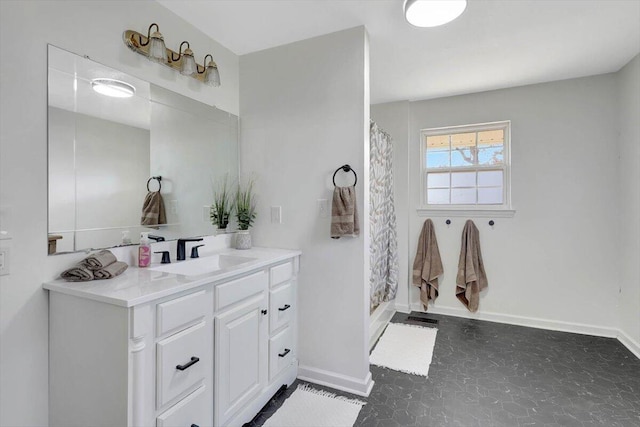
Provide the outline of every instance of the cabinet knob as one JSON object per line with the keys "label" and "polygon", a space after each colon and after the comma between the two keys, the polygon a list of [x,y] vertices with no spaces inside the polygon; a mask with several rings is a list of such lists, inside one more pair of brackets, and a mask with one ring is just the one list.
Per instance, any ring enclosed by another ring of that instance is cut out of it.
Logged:
{"label": "cabinet knob", "polygon": [[278,308],[279,311],[285,311],[291,307],[289,304],[285,304],[284,307]]}
{"label": "cabinet knob", "polygon": [[265,309],[264,309],[260,311],[262,312],[261,313],[264,315],[265,315],[269,312]]}
{"label": "cabinet knob", "polygon": [[189,427],[200,427],[198,425],[194,424],[193,424]]}
{"label": "cabinet knob", "polygon": [[190,361],[187,363],[183,365],[178,365],[177,364],[176,369],[183,371],[187,369],[196,363],[200,360],[199,358],[194,356],[195,357],[191,357]]}

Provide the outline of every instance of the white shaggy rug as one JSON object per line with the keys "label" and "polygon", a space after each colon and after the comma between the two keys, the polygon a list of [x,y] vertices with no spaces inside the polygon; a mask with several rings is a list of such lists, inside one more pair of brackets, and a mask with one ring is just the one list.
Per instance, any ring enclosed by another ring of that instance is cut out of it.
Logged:
{"label": "white shaggy rug", "polygon": [[353,426],[361,409],[365,402],[336,395],[332,393],[315,389],[307,385],[299,385],[289,398],[285,400],[283,404],[262,426],[267,427],[349,427]]}
{"label": "white shaggy rug", "polygon": [[370,356],[370,363],[398,371],[427,377],[436,339],[437,329],[403,324],[389,323]]}

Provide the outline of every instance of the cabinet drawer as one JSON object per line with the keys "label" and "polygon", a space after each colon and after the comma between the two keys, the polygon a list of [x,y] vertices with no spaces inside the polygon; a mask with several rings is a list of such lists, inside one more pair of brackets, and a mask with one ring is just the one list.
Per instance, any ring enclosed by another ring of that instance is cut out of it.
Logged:
{"label": "cabinet drawer", "polygon": [[270,269],[270,286],[273,287],[279,284],[291,279],[293,276],[293,263],[294,262],[290,261],[283,264],[275,266]]}
{"label": "cabinet drawer", "polygon": [[191,324],[203,319],[205,316],[207,308],[207,299],[204,290],[190,294],[157,305],[157,336],[161,336],[170,332],[176,332]]}
{"label": "cabinet drawer", "polygon": [[206,372],[206,364],[212,364],[210,353],[207,349],[207,342],[211,343],[211,336],[207,336],[206,323],[201,323],[157,343],[157,407],[160,408],[173,399],[204,381]]}
{"label": "cabinet drawer", "polygon": [[292,283],[288,283],[278,288],[270,291],[270,334],[288,324],[291,320],[295,307],[293,288]]}
{"label": "cabinet drawer", "polygon": [[266,271],[262,271],[257,273],[219,285],[215,286],[215,303],[216,311],[221,310],[235,303],[266,290],[268,279]]}
{"label": "cabinet drawer", "polygon": [[182,427],[195,425],[203,427],[212,425],[212,408],[205,392],[205,386],[202,386],[186,397],[178,403],[157,417],[156,427]]}
{"label": "cabinet drawer", "polygon": [[293,336],[291,327],[288,327],[269,340],[269,379],[272,380],[284,369],[292,364],[294,359]]}

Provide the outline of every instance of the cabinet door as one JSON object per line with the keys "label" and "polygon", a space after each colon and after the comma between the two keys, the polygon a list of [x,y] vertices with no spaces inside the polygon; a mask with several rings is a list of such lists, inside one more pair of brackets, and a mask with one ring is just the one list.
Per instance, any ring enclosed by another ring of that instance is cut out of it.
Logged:
{"label": "cabinet door", "polygon": [[232,416],[261,391],[266,384],[267,374],[267,342],[268,322],[266,293],[264,291],[235,308],[218,316],[215,320],[215,384],[215,413],[216,425],[223,426],[227,421]]}

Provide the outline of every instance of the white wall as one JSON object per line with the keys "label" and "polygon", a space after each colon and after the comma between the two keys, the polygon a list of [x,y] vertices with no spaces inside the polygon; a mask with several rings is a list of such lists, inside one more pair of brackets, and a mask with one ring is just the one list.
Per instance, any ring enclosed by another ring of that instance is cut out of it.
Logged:
{"label": "white wall", "polygon": [[[410,184],[409,201],[407,207],[409,211],[409,265],[413,260],[420,230],[425,218],[415,213],[419,203],[419,131],[426,128],[507,120],[512,121],[512,202],[517,214],[512,218],[497,218],[493,229],[488,224],[489,218],[472,218],[480,230],[482,249],[490,287],[482,294],[479,313],[469,314],[455,297],[455,281],[462,228],[467,217],[451,217],[452,226],[445,226],[446,217],[433,217],[445,271],[439,297],[431,311],[501,321],[615,336],[617,327],[618,277],[619,262],[616,234],[618,195],[615,101],[615,75],[605,75],[411,103],[409,107],[409,170]],[[410,287],[413,310],[420,309],[417,288]],[[405,123],[386,123],[383,117],[374,117],[383,128],[402,127]],[[374,106],[374,113],[381,110],[381,106]]]}
{"label": "white wall", "polygon": [[393,162],[394,198],[396,210],[396,218],[398,249],[399,275],[398,280],[398,289],[395,300],[395,309],[404,312],[410,311],[409,298],[410,270],[413,260],[409,258],[409,234],[408,230],[409,224],[409,213],[407,209],[408,201],[409,177],[407,165],[408,159],[408,119],[410,102],[406,101],[402,101],[373,105],[371,107],[371,119],[377,123],[383,130],[390,134],[393,140],[393,151],[394,155]]}
{"label": "white wall", "polygon": [[636,349],[636,353],[640,356],[640,168],[640,56],[637,56],[618,73],[617,80],[619,142],[620,216],[618,223],[620,227],[620,243],[619,248],[622,265],[620,283],[620,328],[624,336],[620,340],[627,340],[626,344]]}
{"label": "white wall", "polygon": [[[89,57],[95,60],[169,89],[237,114],[238,110],[238,57],[154,1],[0,1],[0,93],[0,228],[9,230],[13,239],[0,243],[11,248],[11,275],[0,277],[0,424],[10,426],[48,425],[48,328],[47,295],[41,288],[42,281],[51,279],[58,271],[47,270],[47,112],[47,42]],[[157,22],[170,47],[176,48],[182,40],[189,40],[194,51],[199,55],[212,52],[220,70],[222,87],[214,89],[146,60],[128,50],[122,41],[122,32],[128,28],[144,32],[151,22]]]}
{"label": "white wall", "polygon": [[[365,29],[360,27],[242,56],[240,62],[241,163],[243,175],[256,175],[258,198],[257,221],[252,233],[255,245],[302,249],[299,282],[299,354],[301,375],[317,382],[324,382],[364,394],[369,386],[368,343],[368,258],[368,203],[363,203],[368,197],[368,54]],[[329,237],[330,217],[320,217],[317,199],[331,200],[333,188],[331,180],[334,170],[346,162],[358,172],[357,199],[362,232],[360,237],[334,240]],[[270,206],[282,206],[282,224],[270,223]]]}

